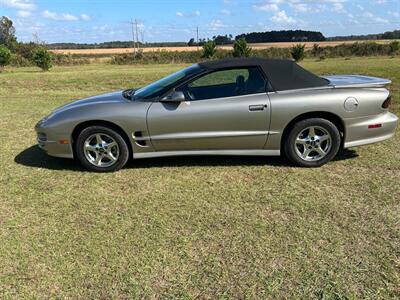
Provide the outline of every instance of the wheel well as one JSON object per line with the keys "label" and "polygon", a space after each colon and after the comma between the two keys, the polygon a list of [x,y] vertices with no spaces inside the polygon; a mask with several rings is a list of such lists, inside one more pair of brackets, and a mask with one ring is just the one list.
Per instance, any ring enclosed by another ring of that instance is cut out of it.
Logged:
{"label": "wheel well", "polygon": [[133,151],[131,143],[129,138],[125,131],[119,126],[114,123],[108,121],[98,120],[93,120],[89,121],[86,121],[79,124],[75,127],[73,131],[71,136],[72,138],[72,146],[74,153],[74,157],[76,157],[75,148],[75,143],[80,133],[86,128],[92,126],[104,126],[110,128],[114,130],[120,134],[127,144],[129,151],[129,157],[132,157]]}
{"label": "wheel well", "polygon": [[344,143],[345,131],[345,127],[342,119],[338,116],[334,114],[329,112],[324,112],[319,111],[315,112],[311,112],[302,114],[296,117],[287,124],[283,132],[281,140],[281,149],[283,149],[283,144],[287,135],[289,134],[291,128],[298,122],[306,119],[315,118],[322,118],[327,120],[333,123],[338,129],[340,133],[341,137],[341,145],[342,147]]}

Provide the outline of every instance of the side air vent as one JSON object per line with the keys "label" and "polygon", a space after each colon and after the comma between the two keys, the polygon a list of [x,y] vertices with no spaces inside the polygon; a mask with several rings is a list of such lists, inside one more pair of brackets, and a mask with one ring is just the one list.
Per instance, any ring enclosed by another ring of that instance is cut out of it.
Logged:
{"label": "side air vent", "polygon": [[148,146],[147,141],[149,139],[143,136],[143,132],[141,131],[137,131],[135,132],[134,133],[134,137],[136,144],[142,147],[144,147]]}

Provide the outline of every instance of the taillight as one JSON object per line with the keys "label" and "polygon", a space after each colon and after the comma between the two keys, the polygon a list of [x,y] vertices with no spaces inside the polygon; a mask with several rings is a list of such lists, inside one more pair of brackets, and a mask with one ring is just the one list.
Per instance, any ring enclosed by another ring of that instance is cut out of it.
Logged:
{"label": "taillight", "polygon": [[384,102],[383,101],[382,108],[386,109],[389,108],[390,104],[391,106],[391,96],[389,96]]}

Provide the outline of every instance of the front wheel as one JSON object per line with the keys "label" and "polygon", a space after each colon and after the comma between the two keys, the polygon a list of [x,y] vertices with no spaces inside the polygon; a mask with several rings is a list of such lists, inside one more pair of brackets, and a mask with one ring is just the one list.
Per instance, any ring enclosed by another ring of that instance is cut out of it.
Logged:
{"label": "front wheel", "polygon": [[284,149],[285,153],[290,160],[298,166],[307,167],[318,167],[332,160],[336,155],[340,147],[341,139],[339,131],[333,123],[325,119],[315,118],[300,121],[293,126],[284,142]]}
{"label": "front wheel", "polygon": [[111,172],[119,170],[127,163],[129,156],[129,150],[126,142],[118,132],[110,128],[103,126],[91,126],[84,129],[79,135],[76,144],[76,148],[75,148],[78,159],[85,168],[91,171],[100,172]]}

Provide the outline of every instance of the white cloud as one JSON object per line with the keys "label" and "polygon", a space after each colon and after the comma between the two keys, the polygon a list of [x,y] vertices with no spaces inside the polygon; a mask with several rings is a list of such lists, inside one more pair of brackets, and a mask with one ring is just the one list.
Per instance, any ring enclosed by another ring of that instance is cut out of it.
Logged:
{"label": "white cloud", "polygon": [[178,11],[176,12],[176,16],[181,17],[196,17],[201,15],[199,14],[201,14],[199,10],[197,10],[189,13],[185,13]]}
{"label": "white cloud", "polygon": [[43,10],[42,16],[45,18],[58,21],[77,21],[79,18],[75,16],[68,13],[64,13],[60,14],[55,12],[51,12],[47,10],[45,10],[44,12]]}
{"label": "white cloud", "polygon": [[275,13],[275,15],[271,17],[271,21],[275,22],[273,23],[286,24],[294,24],[298,22],[293,18],[287,15],[285,11],[283,10]]}
{"label": "white cloud", "polygon": [[389,21],[378,16],[376,16],[370,12],[366,11],[361,15],[364,17],[368,19],[377,23],[382,23],[386,24],[390,22]]}
{"label": "white cloud", "polygon": [[21,18],[26,18],[31,16],[33,14],[29,11],[21,10],[17,12],[17,16]]}
{"label": "white cloud", "polygon": [[231,15],[231,12],[230,11],[226,9],[222,9],[221,12],[222,14],[227,15]]}
{"label": "white cloud", "polygon": [[217,19],[214,19],[216,20],[212,20],[208,25],[207,23],[207,28],[211,31],[216,31],[222,28],[227,27],[221,20]]}
{"label": "white cloud", "polygon": [[345,11],[344,8],[343,4],[339,2],[335,3],[334,3],[333,7],[333,11],[338,12],[343,12]]}
{"label": "white cloud", "polygon": [[277,12],[279,9],[278,3],[279,4],[283,2],[283,0],[268,0],[266,1],[265,1],[252,5],[252,8],[257,11],[272,12]]}
{"label": "white cloud", "polygon": [[30,1],[28,0],[0,0],[0,6],[1,6],[18,9],[23,10],[34,10],[36,6]]}
{"label": "white cloud", "polygon": [[398,18],[400,17],[400,13],[398,12],[394,12],[390,11],[387,13],[391,16]]}
{"label": "white cloud", "polygon": [[81,20],[86,21],[90,21],[91,19],[91,17],[89,15],[85,14],[81,14],[80,17]]}

